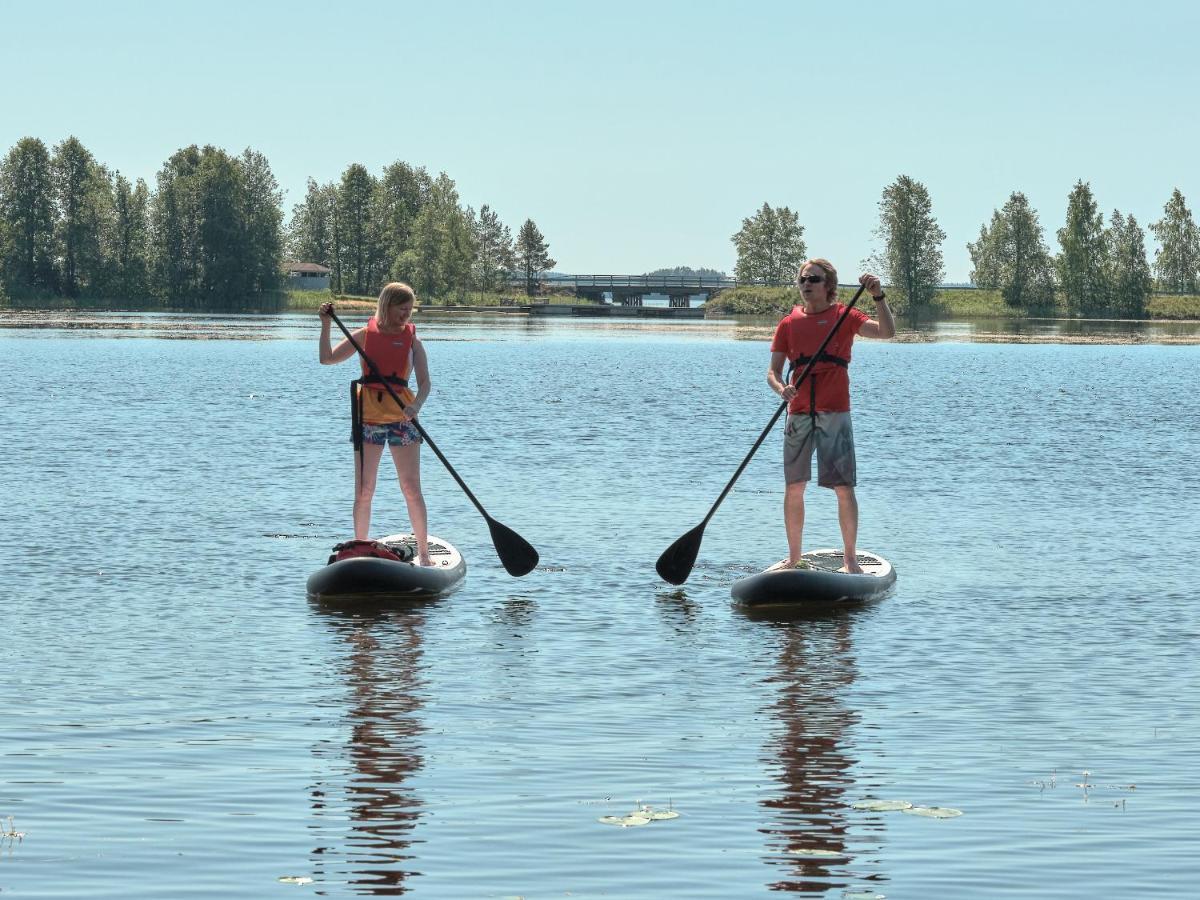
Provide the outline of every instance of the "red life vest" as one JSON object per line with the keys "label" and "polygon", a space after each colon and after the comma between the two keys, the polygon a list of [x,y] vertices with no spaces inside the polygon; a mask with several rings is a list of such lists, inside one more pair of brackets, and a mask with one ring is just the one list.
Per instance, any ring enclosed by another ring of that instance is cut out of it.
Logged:
{"label": "red life vest", "polygon": [[[379,329],[376,317],[372,316],[367,323],[364,350],[382,376],[406,405],[412,402],[415,396],[408,386],[415,335],[415,325],[409,321],[399,333],[384,332]],[[361,411],[358,417],[361,422],[368,424],[388,424],[406,420],[407,416],[391,397],[380,379],[372,373],[365,360],[359,358],[364,376],[356,382],[358,386],[356,395]]]}
{"label": "red life vest", "polygon": [[[844,412],[850,409],[849,377],[847,367],[851,357],[851,347],[855,336],[869,317],[855,307],[850,313],[810,370],[811,384],[797,385],[798,392],[789,405],[789,413],[822,412]],[[845,309],[841,303],[834,303],[825,311],[809,315],[800,305],[779,323],[770,348],[772,352],[783,352],[794,364],[793,377],[798,374],[818,349]]]}

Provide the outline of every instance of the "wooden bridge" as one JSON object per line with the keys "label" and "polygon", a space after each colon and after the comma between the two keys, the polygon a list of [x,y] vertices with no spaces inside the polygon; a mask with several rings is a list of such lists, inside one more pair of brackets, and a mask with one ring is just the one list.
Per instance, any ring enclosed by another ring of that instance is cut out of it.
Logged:
{"label": "wooden bridge", "polygon": [[[594,302],[603,302],[605,293],[611,293],[613,304],[640,307],[646,294],[664,294],[669,297],[669,308],[689,308],[692,296],[702,296],[704,302],[721,291],[741,286],[791,286],[791,282],[740,281],[726,277],[693,275],[574,275],[553,273],[540,275],[537,282],[539,291],[572,292],[578,297]],[[515,275],[509,281],[511,287],[524,288],[527,282],[523,276]]]}

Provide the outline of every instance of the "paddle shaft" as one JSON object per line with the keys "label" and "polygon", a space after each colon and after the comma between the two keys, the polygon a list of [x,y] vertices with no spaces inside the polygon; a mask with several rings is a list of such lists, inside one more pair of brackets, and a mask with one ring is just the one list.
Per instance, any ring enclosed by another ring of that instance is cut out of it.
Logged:
{"label": "paddle shaft", "polygon": [[[777,410],[731,478],[701,523],[701,527],[706,526],[755,454],[790,402],[786,399]],[[861,296],[866,285],[860,286],[816,351],[801,371],[799,375],[792,383],[797,388],[809,374],[812,368]]]}
{"label": "paddle shaft", "polygon": [[[479,512],[490,522],[491,518],[475,496],[417,419],[414,417],[411,422],[422,438],[425,441]],[[387,392],[402,410],[405,405],[375,364],[358,343],[333,310],[328,313],[350,343],[366,363],[372,374],[379,378]]]}

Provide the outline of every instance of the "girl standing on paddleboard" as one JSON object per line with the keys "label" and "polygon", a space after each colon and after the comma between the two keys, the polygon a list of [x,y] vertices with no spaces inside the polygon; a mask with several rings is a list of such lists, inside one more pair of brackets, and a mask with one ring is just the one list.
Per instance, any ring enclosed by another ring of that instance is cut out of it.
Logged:
{"label": "girl standing on paddleboard", "polygon": [[[430,392],[427,356],[411,322],[416,294],[407,284],[395,282],[385,285],[378,298],[376,315],[351,335],[374,364],[379,374],[373,374],[365,360],[361,360],[362,377],[352,382],[352,440],[355,450],[355,491],[353,513],[355,539],[369,540],[371,506],[384,446],[389,446],[407,507],[420,565],[429,566],[427,513],[420,480],[420,447],[422,440],[413,422]],[[349,337],[330,347],[332,303],[320,306],[319,363],[335,364],[353,357],[357,352]],[[414,375],[419,386],[415,395],[409,386]],[[398,405],[390,393],[395,393],[402,403]]]}

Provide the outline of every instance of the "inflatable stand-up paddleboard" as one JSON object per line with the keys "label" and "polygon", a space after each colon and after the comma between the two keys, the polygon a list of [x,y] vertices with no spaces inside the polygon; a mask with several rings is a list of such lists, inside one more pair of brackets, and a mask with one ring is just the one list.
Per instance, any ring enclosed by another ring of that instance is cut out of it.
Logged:
{"label": "inflatable stand-up paddleboard", "polygon": [[432,566],[417,565],[416,542],[412,534],[395,534],[373,541],[349,541],[336,546],[326,565],[312,574],[307,581],[306,590],[310,598],[348,600],[431,599],[448,594],[460,585],[466,575],[466,564],[461,554],[448,541],[429,535],[428,545]]}
{"label": "inflatable stand-up paddleboard", "polygon": [[840,572],[845,557],[842,550],[826,549],[803,553],[802,559],[806,565],[801,568],[787,568],[785,559],[761,572],[735,581],[731,589],[732,597],[747,607],[823,605],[866,600],[882,596],[891,589],[896,579],[895,570],[889,562],[876,554],[862,551],[857,553],[857,561],[863,570],[862,574]]}

